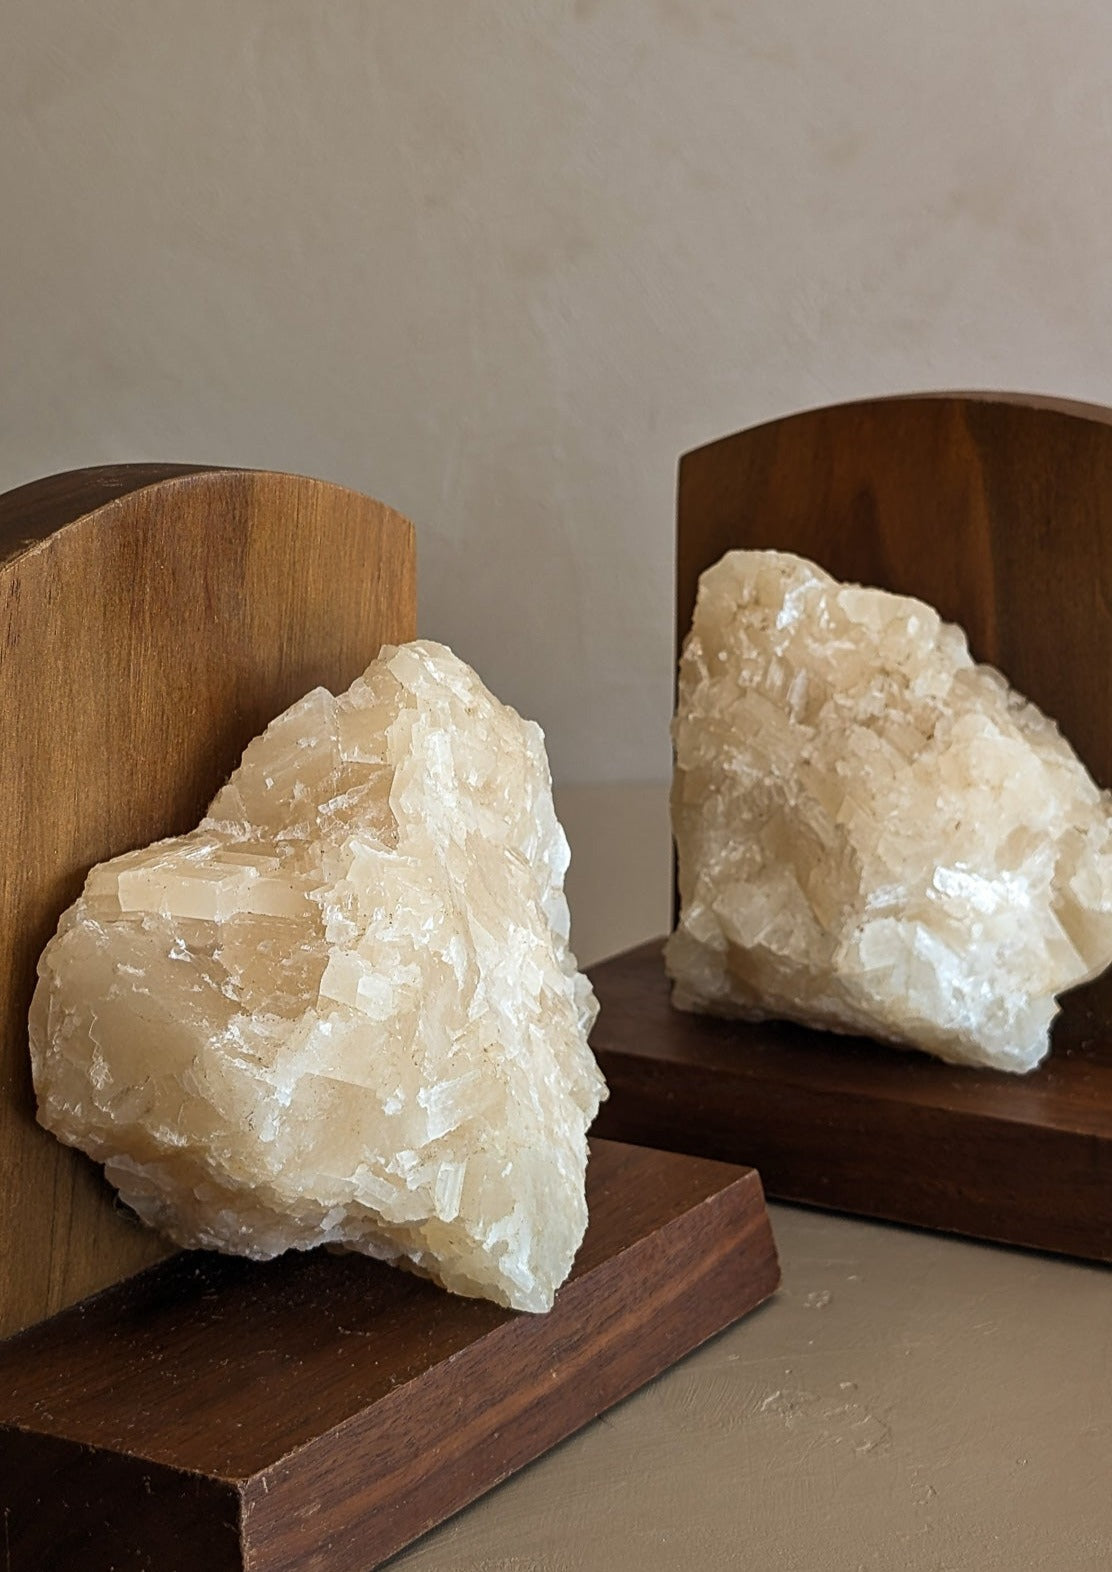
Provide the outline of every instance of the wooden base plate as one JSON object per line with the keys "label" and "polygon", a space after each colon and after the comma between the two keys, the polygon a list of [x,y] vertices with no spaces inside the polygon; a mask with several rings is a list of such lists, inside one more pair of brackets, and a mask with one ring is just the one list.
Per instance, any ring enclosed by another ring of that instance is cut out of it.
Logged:
{"label": "wooden base plate", "polygon": [[1028,1076],[955,1068],[918,1054],[778,1023],[746,1024],[683,1013],[672,1008],[658,940],[599,964],[590,974],[602,1008],[591,1042],[612,1091],[596,1127],[607,1137],[757,1165],[768,1196],[1102,1261],[1112,1261],[1112,1066],[1096,1023],[1107,1017],[1099,992],[1073,995],[1047,1062]]}
{"label": "wooden base plate", "polygon": [[531,1317],[451,1295],[413,1276],[356,1255],[291,1254],[265,1266],[199,1253],[183,1254],[0,1344],[0,1540],[11,1572],[279,1572],[350,1572],[370,1568],[619,1400],[772,1294],[780,1275],[758,1176],[753,1170],[599,1141],[593,1144],[587,1184],[592,1219],[573,1272],[549,1315]]}

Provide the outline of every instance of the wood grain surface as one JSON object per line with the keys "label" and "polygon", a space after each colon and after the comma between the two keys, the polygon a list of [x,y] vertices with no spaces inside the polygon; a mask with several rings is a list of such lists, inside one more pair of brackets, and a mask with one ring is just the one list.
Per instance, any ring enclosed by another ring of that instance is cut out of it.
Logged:
{"label": "wood grain surface", "polygon": [[529,1316],[449,1295],[420,1279],[357,1255],[290,1254],[266,1266],[186,1252],[0,1345],[0,1511],[10,1572],[308,1572],[363,1572],[623,1397],[773,1293],[780,1275],[758,1178],[753,1170],[597,1141],[587,1170],[590,1224],[572,1274],[549,1315]]}
{"label": "wood grain surface", "polygon": [[1025,1077],[948,1067],[924,1055],[783,1023],[739,1023],[677,1011],[671,1007],[659,939],[590,968],[601,1009],[591,1042],[612,1092],[596,1124],[601,1135],[756,1165],[769,1196],[1096,1260],[1112,1261],[1112,1061],[1095,1042],[1059,1043],[1047,1063]]}
{"label": "wood grain surface", "polygon": [[[733,547],[777,548],[813,558],[836,576],[921,597],[967,629],[974,656],[998,664],[1012,683],[1053,716],[1101,785],[1112,785],[1112,427],[1108,411],[1068,412],[1001,400],[947,396],[874,401],[814,411],[733,436],[684,456],[680,466],[677,543],[677,638],[682,642],[690,624],[700,572]],[[1066,995],[1045,1066],[1023,1078],[947,1066],[922,1055],[783,1025],[727,1023],[671,1010],[658,943],[617,958],[592,971],[603,1009],[592,1041],[613,1091],[598,1126],[604,1134],[755,1163],[770,1195],[1104,1260],[1112,1257],[1112,977]]]}
{"label": "wood grain surface", "polygon": [[167,1249],[119,1208],[96,1167],[36,1126],[27,1052],[26,1018],[38,954],[93,863],[137,845],[191,828],[251,738],[290,702],[318,683],[342,689],[364,668],[383,642],[411,638],[416,630],[413,528],[390,508],[342,488],[295,476],[160,465],[130,465],[80,471],[31,484],[0,498],[0,801],[0,1249],[0,1335],[11,1332],[141,1268]]}
{"label": "wood grain surface", "polygon": [[678,472],[676,650],[690,627],[699,574],[731,547],[774,548],[810,557],[838,578],[917,596],[966,629],[974,657],[998,665],[1016,687],[1052,716],[1102,786],[1112,784],[1112,425],[1105,419],[996,400],[946,396],[868,401],[803,413],[727,438],[683,456]]}

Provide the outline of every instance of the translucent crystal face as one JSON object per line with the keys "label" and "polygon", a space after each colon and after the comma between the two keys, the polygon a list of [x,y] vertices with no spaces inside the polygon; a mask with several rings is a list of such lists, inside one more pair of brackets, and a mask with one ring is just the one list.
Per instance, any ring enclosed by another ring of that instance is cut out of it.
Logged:
{"label": "translucent crystal face", "polygon": [[472,671],[442,646],[418,641],[383,653],[338,699],[318,688],[282,715],[254,742],[196,830],[96,866],[41,958],[31,1017],[31,1049],[40,1123],[104,1164],[107,1176],[138,1214],[178,1243],[266,1258],[284,1250],[334,1243],[407,1264],[458,1292],[543,1311],[568,1272],[585,1227],[586,1131],[606,1090],[585,1038],[598,1007],[568,948],[567,842],[555,817],[542,731],[493,698]]}
{"label": "translucent crystal face", "polygon": [[1026,1071],[1045,1055],[1057,994],[1101,972],[1112,959],[1112,798],[1097,787],[1050,720],[1008,687],[998,671],[972,663],[963,633],[921,602],[835,581],[811,563],[779,552],[732,551],[702,576],[694,623],[681,660],[673,796],[682,912],[666,953],[678,1007],[744,1017],[779,1016],[922,1048],[950,1061]]}

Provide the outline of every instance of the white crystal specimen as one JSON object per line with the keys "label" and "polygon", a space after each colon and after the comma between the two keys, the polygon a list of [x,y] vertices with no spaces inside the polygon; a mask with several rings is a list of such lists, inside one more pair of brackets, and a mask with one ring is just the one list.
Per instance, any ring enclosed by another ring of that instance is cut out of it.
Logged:
{"label": "white crystal specimen", "polygon": [[336,1244],[409,1265],[456,1292],[542,1312],[568,1273],[585,1228],[586,1131],[606,1090],[585,1038],[598,1006],[568,947],[567,842],[555,816],[542,730],[493,698],[471,670],[442,645],[421,642],[387,648],[345,695],[313,690],[255,740],[195,831],[96,866],[41,957],[29,1033],[41,1124],[96,1159],[136,1213],[178,1243],[267,1258],[288,1249]]}
{"label": "white crystal specimen", "polygon": [[1112,797],[1099,790],[1053,724],[989,667],[972,663],[963,633],[922,602],[836,581],[808,561],[776,552],[734,551],[704,573],[680,669],[672,811],[678,852],[681,918],[665,952],[677,1007],[751,1019],[778,1017],[921,1048],[949,1061],[1024,1072],[1045,1056],[1058,993],[1099,974],[1112,960]]}

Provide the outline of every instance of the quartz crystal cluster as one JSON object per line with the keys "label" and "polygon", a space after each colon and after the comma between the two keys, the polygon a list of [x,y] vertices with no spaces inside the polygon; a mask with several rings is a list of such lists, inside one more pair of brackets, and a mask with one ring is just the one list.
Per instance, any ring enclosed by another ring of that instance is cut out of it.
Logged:
{"label": "quartz crystal cluster", "polygon": [[409,1265],[457,1292],[543,1312],[568,1272],[585,1228],[586,1131],[606,1090],[585,1038],[598,1007],[568,948],[567,843],[555,816],[542,731],[491,696],[472,671],[442,646],[421,641],[387,649],[341,697],[318,688],[284,713],[254,742],[196,830],[96,866],[42,956],[31,1016],[31,1050],[40,1121],[62,1140],[91,1154],[136,1213],[178,1243],[266,1258],[288,1249],[333,1244]]}
{"label": "quartz crystal cluster", "polygon": [[963,633],[922,602],[835,581],[808,561],[776,552],[734,551],[702,575],[692,631],[683,650],[674,733],[673,825],[678,848],[681,916],[666,952],[675,1005],[684,1009],[750,1018],[778,1017],[922,1048],[947,1060],[1023,1072],[1044,1057],[1058,993],[1098,974],[1112,959],[1112,797],[1098,789],[1051,721],[1008,687],[996,669],[972,663]]}

